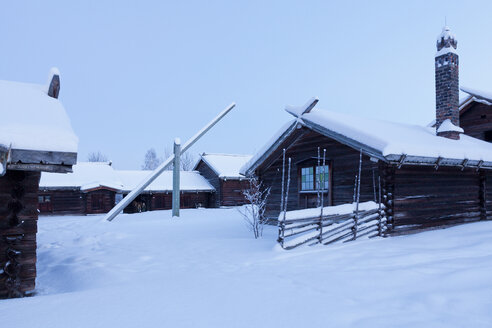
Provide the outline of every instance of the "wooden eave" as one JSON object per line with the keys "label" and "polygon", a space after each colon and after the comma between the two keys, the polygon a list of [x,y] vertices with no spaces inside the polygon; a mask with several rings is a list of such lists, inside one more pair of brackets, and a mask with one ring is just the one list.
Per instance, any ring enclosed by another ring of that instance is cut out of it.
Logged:
{"label": "wooden eave", "polygon": [[297,129],[298,123],[297,121],[294,121],[281,135],[278,139],[273,142],[267,150],[263,152],[261,156],[257,158],[255,162],[251,164],[245,173],[247,177],[248,176],[252,175],[256,169],[263,165],[266,160],[276,151],[278,151],[279,146]]}
{"label": "wooden eave", "polygon": [[59,173],[67,173],[72,172],[72,166],[76,164],[77,160],[77,153],[72,152],[43,151],[20,149],[8,149],[2,146],[0,149],[0,163],[2,158],[4,158],[6,162],[3,162],[7,169],[12,170],[39,171]]}

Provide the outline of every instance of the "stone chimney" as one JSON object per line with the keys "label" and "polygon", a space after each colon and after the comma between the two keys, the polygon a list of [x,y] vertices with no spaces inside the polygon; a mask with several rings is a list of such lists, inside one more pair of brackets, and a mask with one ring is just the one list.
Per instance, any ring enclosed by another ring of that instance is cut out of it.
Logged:
{"label": "stone chimney", "polygon": [[53,67],[50,71],[48,83],[49,83],[48,90],[48,95],[53,98],[58,98],[60,89],[60,73],[58,69]]}
{"label": "stone chimney", "polygon": [[458,140],[463,130],[459,126],[459,57],[456,51],[457,45],[457,41],[454,35],[450,33],[449,27],[445,26],[437,39],[437,52],[435,56],[435,72],[436,94],[436,134],[443,137]]}

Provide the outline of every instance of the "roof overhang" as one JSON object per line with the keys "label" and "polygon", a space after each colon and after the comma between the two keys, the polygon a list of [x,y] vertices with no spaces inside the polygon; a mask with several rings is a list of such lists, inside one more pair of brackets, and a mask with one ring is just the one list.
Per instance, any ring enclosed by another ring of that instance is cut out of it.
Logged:
{"label": "roof overhang", "polygon": [[39,171],[61,173],[67,173],[72,172],[72,166],[76,164],[77,160],[77,153],[69,152],[44,151],[21,149],[13,149],[0,145],[0,162],[6,169],[11,170]]}

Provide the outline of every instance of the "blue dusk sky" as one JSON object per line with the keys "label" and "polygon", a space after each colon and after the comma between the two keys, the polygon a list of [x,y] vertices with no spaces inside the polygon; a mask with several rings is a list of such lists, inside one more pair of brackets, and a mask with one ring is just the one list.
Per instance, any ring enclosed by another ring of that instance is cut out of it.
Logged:
{"label": "blue dusk sky", "polygon": [[492,92],[492,19],[492,1],[311,1],[100,1],[4,1],[0,14],[1,52],[0,79],[45,84],[50,67],[57,66],[61,72],[61,99],[71,119],[72,125],[79,138],[79,161],[85,161],[89,152],[100,151],[107,155],[118,169],[140,169],[146,150],[153,147],[162,155],[166,147],[170,149],[175,136],[186,140],[232,101],[238,106],[192,148],[190,152],[255,153],[291,116],[284,111],[285,105],[301,105],[314,95],[321,99],[317,107],[351,114],[422,125],[433,119],[435,114],[434,71],[435,42],[446,20],[458,40],[461,85]]}

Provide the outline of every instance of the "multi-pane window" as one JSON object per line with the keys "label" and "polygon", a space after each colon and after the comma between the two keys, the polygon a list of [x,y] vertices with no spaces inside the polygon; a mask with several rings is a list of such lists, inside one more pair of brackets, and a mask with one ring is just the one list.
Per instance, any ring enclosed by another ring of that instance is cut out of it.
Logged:
{"label": "multi-pane window", "polygon": [[305,168],[301,168],[301,190],[313,190],[314,188],[314,180],[313,167],[303,167]]}
{"label": "multi-pane window", "polygon": [[[327,191],[329,188],[329,165],[321,166],[316,166],[312,166],[302,167],[301,170],[301,191],[318,190],[318,178],[319,180],[319,188]],[[314,173],[316,170],[316,176]]]}

